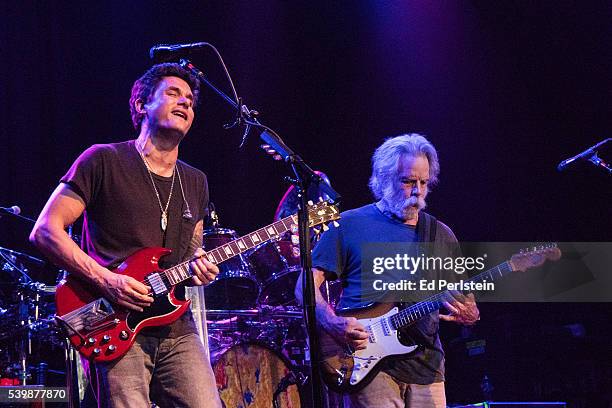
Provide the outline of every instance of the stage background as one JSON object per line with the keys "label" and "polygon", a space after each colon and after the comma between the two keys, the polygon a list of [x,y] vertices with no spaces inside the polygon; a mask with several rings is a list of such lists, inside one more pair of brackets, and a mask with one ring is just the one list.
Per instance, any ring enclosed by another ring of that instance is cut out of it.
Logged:
{"label": "stage background", "polygon": [[[425,133],[438,149],[441,165],[440,183],[428,197],[428,210],[449,225],[463,241],[610,241],[610,176],[581,162],[564,173],[556,172],[557,163],[611,135],[612,5],[606,1],[490,2],[486,1],[304,2],[259,1],[211,2],[110,1],[94,3],[40,2],[4,2],[0,19],[2,137],[0,152],[3,173],[0,206],[19,205],[25,215],[36,217],[61,176],[81,151],[93,144],[119,141],[135,137],[127,108],[131,85],[151,64],[147,52],[153,44],[207,41],[218,47],[247,106],[260,112],[262,121],[274,129],[314,168],[325,171],[343,198],[344,210],[372,202],[367,186],[371,153],[385,138],[407,132]],[[482,400],[479,384],[485,374],[491,379],[495,399],[560,399],[591,407],[610,399],[610,304],[481,305],[483,320],[475,330],[462,333],[465,339],[486,339],[485,353],[468,358],[459,329],[447,329],[449,402]],[[208,173],[211,195],[223,225],[244,234],[270,222],[284,189],[285,167],[262,154],[255,131],[244,149],[239,150],[241,131],[220,128],[234,116],[216,95],[205,89],[194,127],[181,146],[181,158]],[[0,245],[38,255],[27,241],[30,225],[4,216],[0,221]],[[206,52],[192,59],[217,85],[228,90],[216,58]],[[565,324],[583,325],[584,335],[573,336]],[[612,160],[612,148],[601,154]]]}

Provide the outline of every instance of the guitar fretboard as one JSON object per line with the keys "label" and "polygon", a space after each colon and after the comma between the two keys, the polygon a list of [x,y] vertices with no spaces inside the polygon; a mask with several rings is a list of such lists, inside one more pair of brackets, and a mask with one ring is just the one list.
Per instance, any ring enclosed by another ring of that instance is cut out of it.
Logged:
{"label": "guitar fretboard", "polygon": [[[390,317],[391,323],[395,330],[410,325],[423,317],[441,308],[447,295],[452,297],[448,290],[437,294],[425,300],[410,306]],[[466,281],[469,282],[479,283],[485,281],[493,281],[502,277],[513,271],[511,264],[507,261],[477,275]]]}
{"label": "guitar fretboard", "polygon": [[[203,257],[212,263],[216,265],[256,247],[256,246],[275,238],[290,230],[292,225],[297,224],[297,215],[292,215],[253,232],[233,241],[224,244],[205,253]],[[190,260],[167,269],[160,273],[162,279],[166,281],[172,286],[182,282],[193,276],[189,266]]]}

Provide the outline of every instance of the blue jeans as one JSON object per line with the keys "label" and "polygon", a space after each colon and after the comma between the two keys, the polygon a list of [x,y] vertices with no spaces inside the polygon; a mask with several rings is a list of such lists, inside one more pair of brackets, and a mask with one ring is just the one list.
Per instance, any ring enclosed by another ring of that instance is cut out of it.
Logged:
{"label": "blue jeans", "polygon": [[118,360],[107,363],[95,363],[95,370],[90,370],[89,377],[98,401],[98,407],[119,408],[149,408],[152,401],[163,408],[196,408],[221,407],[214,375],[210,364],[205,356],[204,349],[197,334],[192,333],[176,338],[162,338],[138,335],[135,342],[126,355]]}

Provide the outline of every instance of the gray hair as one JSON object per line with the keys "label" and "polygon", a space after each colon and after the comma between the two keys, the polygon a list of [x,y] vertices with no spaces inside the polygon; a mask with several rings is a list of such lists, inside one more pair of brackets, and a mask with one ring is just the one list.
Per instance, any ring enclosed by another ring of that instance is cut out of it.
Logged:
{"label": "gray hair", "polygon": [[398,174],[398,168],[401,157],[405,155],[412,156],[425,156],[429,164],[429,185],[432,186],[438,181],[438,175],[440,170],[437,153],[434,147],[424,136],[415,133],[398,136],[386,139],[384,143],[375,150],[372,159],[372,175],[369,181],[369,186],[376,199],[381,199],[386,195],[384,190],[393,189],[395,179]]}

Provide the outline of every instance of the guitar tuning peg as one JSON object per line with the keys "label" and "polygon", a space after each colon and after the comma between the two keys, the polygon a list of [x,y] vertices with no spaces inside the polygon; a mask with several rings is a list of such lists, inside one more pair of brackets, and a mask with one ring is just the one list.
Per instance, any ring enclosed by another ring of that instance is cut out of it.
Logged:
{"label": "guitar tuning peg", "polygon": [[323,231],[327,231],[329,230],[329,226],[326,224],[324,224],[322,225]]}
{"label": "guitar tuning peg", "polygon": [[320,234],[321,230],[318,228],[313,228],[313,230],[316,235]]}
{"label": "guitar tuning peg", "polygon": [[312,206],[314,204],[312,200],[309,200],[308,203],[308,205]]}
{"label": "guitar tuning peg", "polygon": [[323,200],[324,202],[323,197],[319,196],[319,202],[323,202]]}
{"label": "guitar tuning peg", "polygon": [[333,221],[333,226],[337,228],[341,225],[336,221]]}

